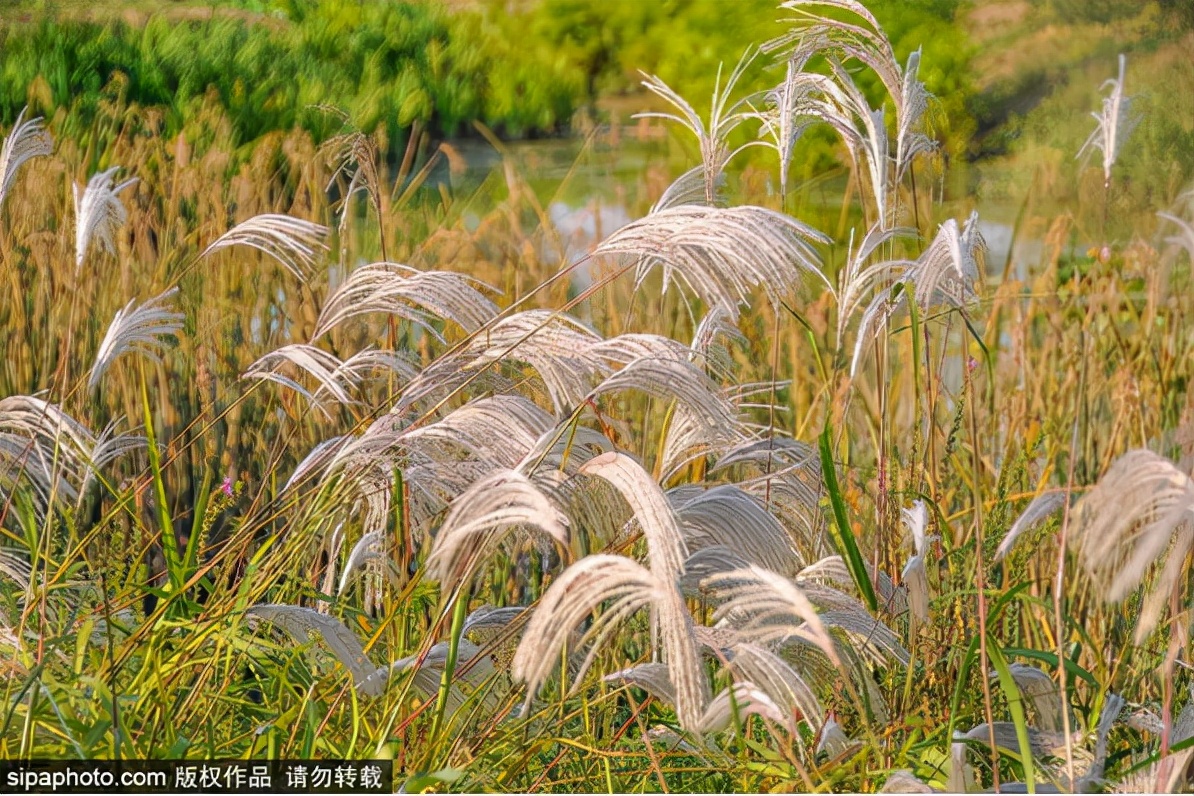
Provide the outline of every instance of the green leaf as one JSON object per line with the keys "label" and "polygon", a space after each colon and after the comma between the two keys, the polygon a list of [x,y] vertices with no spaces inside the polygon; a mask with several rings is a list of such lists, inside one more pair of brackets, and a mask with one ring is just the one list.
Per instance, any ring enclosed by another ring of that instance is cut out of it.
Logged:
{"label": "green leaf", "polygon": [[847,518],[845,505],[836,476],[836,467],[833,459],[831,445],[831,427],[827,422],[820,436],[819,443],[823,477],[833,512],[837,533],[834,539],[839,553],[843,556],[861,593],[871,610],[877,610],[878,602],[875,592]]}
{"label": "green leaf", "polygon": [[1028,730],[1021,693],[1011,673],[1006,659],[997,643],[988,636],[988,655],[999,679],[1001,688],[1004,692],[1015,729],[1024,771],[1025,782],[1028,793],[1035,793],[1035,777],[1034,764],[1028,734]]}

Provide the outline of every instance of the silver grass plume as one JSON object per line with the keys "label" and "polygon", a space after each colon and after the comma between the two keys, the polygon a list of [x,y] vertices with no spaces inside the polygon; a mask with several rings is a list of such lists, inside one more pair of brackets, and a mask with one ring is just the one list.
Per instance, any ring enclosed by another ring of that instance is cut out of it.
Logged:
{"label": "silver grass plume", "polygon": [[242,222],[223,234],[200,254],[200,258],[204,258],[216,252],[238,245],[244,245],[264,253],[277,261],[298,278],[304,280],[314,268],[318,256],[329,248],[324,241],[329,229],[319,224],[281,214],[261,214]]}
{"label": "silver grass plume", "polygon": [[995,555],[996,561],[1004,558],[1012,549],[1024,534],[1038,527],[1051,516],[1062,509],[1067,501],[1067,494],[1063,491],[1041,492],[1032,500],[1016,520],[996,551]]}
{"label": "silver grass plume", "polygon": [[1111,94],[1104,98],[1102,111],[1090,114],[1096,121],[1096,128],[1080,148],[1076,157],[1080,159],[1088,155],[1097,148],[1102,154],[1102,163],[1106,187],[1110,186],[1112,168],[1117,159],[1125,141],[1131,134],[1140,120],[1138,116],[1134,116],[1131,111],[1131,98],[1124,94],[1126,56],[1121,53],[1118,57],[1118,78],[1109,79],[1103,83],[1103,88],[1111,87]]}
{"label": "silver grass plume", "polygon": [[903,286],[898,298],[892,298],[895,285],[889,290],[881,290],[874,297],[862,316],[851,366],[851,375],[855,374],[866,349],[879,330],[881,321],[887,319],[903,306],[910,296],[915,300],[923,316],[930,308],[941,305],[961,310],[977,299],[976,288],[987,248],[978,226],[978,213],[972,212],[963,226],[959,227],[956,219],[950,219],[941,225],[934,239],[917,260],[883,264],[877,267],[900,269],[896,284]]}
{"label": "silver grass plume", "polygon": [[630,507],[647,541],[650,570],[665,583],[674,586],[678,581],[688,554],[687,545],[679,521],[666,496],[646,471],[626,453],[611,451],[591,459],[579,469],[582,474],[599,477],[613,485]]}
{"label": "silver grass plume", "polygon": [[118,195],[121,191],[138,181],[135,177],[120,183],[114,183],[113,176],[121,167],[117,166],[105,171],[93,174],[81,195],[78,184],[72,184],[76,222],[76,271],[80,269],[88,251],[94,241],[107,254],[115,253],[115,235],[127,219],[127,212]]}
{"label": "silver grass plume", "polygon": [[438,339],[442,339],[432,324],[433,319],[440,318],[454,322],[468,332],[473,332],[497,315],[497,307],[481,292],[481,288],[494,290],[478,280],[465,275],[442,271],[423,271],[394,263],[380,262],[362,266],[354,270],[323,304],[312,339],[317,339],[349,319],[368,314],[388,314],[416,323]]}
{"label": "silver grass plume", "polygon": [[738,424],[735,408],[701,369],[685,359],[665,358],[646,356],[634,360],[601,382],[583,400],[587,403],[601,395],[632,389],[638,390],[658,399],[676,402],[678,409],[693,416],[700,424],[708,428],[722,430],[733,428]]}
{"label": "silver grass plume", "polygon": [[21,166],[32,158],[51,154],[53,147],[52,137],[44,128],[40,117],[28,120],[23,119],[27,108],[23,108],[18,115],[14,124],[0,149],[0,210]]}
{"label": "silver grass plume", "polygon": [[710,307],[723,306],[733,322],[737,320],[739,306],[748,302],[751,289],[761,287],[775,304],[794,290],[808,273],[833,290],[820,268],[819,257],[809,242],[829,242],[825,235],[784,214],[768,209],[749,205],[727,208],[684,205],[659,210],[627,225],[605,239],[594,251],[595,256],[631,257],[636,262],[636,281],[639,285],[656,266],[663,267],[663,290],[675,283],[697,295]]}
{"label": "silver grass plume", "polygon": [[[425,653],[416,653],[374,670],[358,687],[358,691],[369,696],[378,696],[382,694],[388,681],[394,674],[413,670],[411,685],[414,690],[425,698],[434,696],[439,689],[450,648],[449,642],[438,642]],[[457,648],[457,665],[448,694],[446,709],[448,715],[455,714],[469,697],[493,678],[496,673],[492,660],[475,645],[466,639],[460,639]],[[482,701],[489,708],[493,708],[499,695],[490,690]]]}
{"label": "silver grass plume", "polygon": [[1080,561],[1107,602],[1120,602],[1137,588],[1155,563],[1164,562],[1155,584],[1143,602],[1135,636],[1137,643],[1142,642],[1156,625],[1172,591],[1181,581],[1186,571],[1185,562],[1194,546],[1194,481],[1166,459],[1146,450],[1139,449],[1128,452],[1115,461],[1094,487],[1076,503],[1072,517],[1074,523],[1073,538],[1078,548]]}
{"label": "silver grass plume", "polygon": [[672,105],[675,112],[652,112],[636,114],[635,118],[660,118],[674,122],[693,133],[698,142],[702,163],[700,174],[703,179],[705,204],[715,204],[718,184],[725,167],[736,152],[731,152],[727,142],[728,135],[747,117],[739,110],[741,103],[730,105],[729,99],[742,75],[758,52],[748,49],[723,85],[719,66],[711,102],[708,122],[680,95],[655,75],[644,75],[643,86]]}
{"label": "silver grass plume", "polygon": [[781,197],[787,197],[788,179],[795,145],[805,131],[813,122],[813,117],[807,111],[811,103],[810,95],[814,89],[814,84],[802,78],[803,60],[792,56],[787,63],[784,81],[766,95],[767,111],[751,114],[761,122],[761,132],[771,139],[769,144],[777,153],[779,160],[779,173]]}
{"label": "silver grass plume", "polygon": [[568,518],[523,474],[513,470],[499,470],[477,482],[453,501],[446,517],[436,534],[434,546],[426,562],[429,575],[446,587],[453,588],[471,578],[484,559],[517,528],[536,528],[547,534],[562,548],[567,550],[569,545]]}
{"label": "silver grass plume", "polygon": [[714,622],[732,614],[739,622],[736,627],[745,637],[760,644],[766,644],[794,637],[810,643],[839,668],[842,664],[836,646],[816,608],[803,589],[787,578],[758,566],[752,565],[748,568],[712,575],[704,584],[725,600],[714,613]]}
{"label": "silver grass plume", "polygon": [[571,639],[574,629],[600,605],[608,602],[606,608],[593,622],[580,643],[591,643],[591,649],[577,670],[576,683],[580,682],[601,647],[623,621],[644,608],[651,608],[657,617],[661,641],[675,690],[677,717],[682,727],[690,731],[699,729],[708,698],[709,687],[700,659],[687,607],[674,582],[664,580],[632,559],[617,555],[595,554],[581,559],[558,576],[541,598],[528,623],[513,660],[511,670],[514,680],[526,683],[528,705],[549,677],[558,670],[559,656]]}
{"label": "silver grass plume", "polygon": [[137,352],[156,361],[158,357],[156,349],[160,344],[159,336],[174,335],[182,330],[184,315],[171,311],[168,305],[178,293],[176,286],[136,307],[132,299],[114,317],[99,348],[90,374],[88,386],[94,388],[113,361],[123,354],[129,352]]}
{"label": "silver grass plume", "polygon": [[[919,130],[931,96],[918,77],[921,54],[919,49],[910,54],[905,66],[901,69],[890,43],[873,14],[858,0],[786,0],[779,7],[794,13],[789,31],[764,45],[764,51],[792,51],[790,59],[802,67],[813,54],[820,53],[829,61],[832,79],[809,73],[800,77],[819,91],[821,98],[805,102],[805,112],[833,126],[847,143],[856,162],[859,150],[865,154],[871,175],[880,226],[888,227],[886,194],[895,188],[888,183],[888,143],[881,110],[872,110],[840,60],[855,59],[869,68],[879,77],[896,110],[895,183],[900,180],[916,155],[932,150],[934,144]],[[853,15],[854,19],[841,20],[809,10],[817,7],[841,10]]]}
{"label": "silver grass plume", "polygon": [[[751,715],[759,715],[772,722],[793,729],[791,720],[769,695],[748,682],[739,681],[719,693],[709,701],[695,725],[684,728],[698,735],[717,734],[725,731],[731,727],[735,714],[743,721]],[[678,706],[669,668],[665,663],[647,663],[605,675],[604,681],[637,687],[663,702]]]}
{"label": "silver grass plume", "polygon": [[339,620],[309,608],[294,605],[260,604],[246,609],[246,615],[259,617],[281,628],[299,644],[304,644],[314,636],[322,640],[335,657],[349,672],[355,687],[359,688],[378,671],[367,658],[360,640]]}
{"label": "silver grass plume", "polygon": [[913,502],[912,507],[901,509],[902,519],[912,538],[913,546],[913,554],[906,563],[901,576],[908,590],[908,600],[914,625],[923,626],[929,619],[929,599],[927,575],[924,559],[927,549],[927,511],[923,501],[918,500]]}
{"label": "silver grass plume", "polygon": [[340,579],[337,594],[343,594],[355,573],[364,567],[368,562],[383,558],[384,552],[382,543],[384,535],[376,530],[363,535],[351,550]]}
{"label": "silver grass plume", "polygon": [[[1064,719],[1059,687],[1053,681],[1048,673],[1037,668],[1019,663],[1012,663],[1008,667],[1013,680],[1020,693],[1032,707],[1035,715],[1035,723],[1045,730],[1051,732],[1061,732],[1064,727]],[[997,673],[990,672],[991,679],[997,678]]]}
{"label": "silver grass plume", "polygon": [[888,776],[880,792],[889,793],[933,793],[938,791],[919,779],[909,770],[902,769],[891,772]]}
{"label": "silver grass plume", "polygon": [[[362,695],[372,697],[381,696],[392,673],[408,670],[422,659],[422,665],[417,668],[413,686],[425,695],[436,692],[447,656],[448,644],[440,641],[424,655],[416,654],[382,667],[376,667],[369,660],[359,639],[339,620],[309,608],[294,605],[260,604],[248,608],[245,615],[258,617],[279,627],[298,643],[306,643],[313,637],[319,638],[350,673],[354,687]],[[454,681],[454,693],[449,695],[450,703],[458,707],[463,700],[459,685],[465,683],[475,688],[489,679],[493,673],[492,663],[473,643],[461,639],[458,650],[458,665],[469,669]]]}
{"label": "silver grass plume", "polygon": [[758,499],[735,486],[726,484],[688,495],[674,490],[668,493],[682,526],[688,549],[693,552],[709,547],[729,548],[747,561],[784,574],[793,575],[804,565],[789,536],[773,515],[769,513]]}

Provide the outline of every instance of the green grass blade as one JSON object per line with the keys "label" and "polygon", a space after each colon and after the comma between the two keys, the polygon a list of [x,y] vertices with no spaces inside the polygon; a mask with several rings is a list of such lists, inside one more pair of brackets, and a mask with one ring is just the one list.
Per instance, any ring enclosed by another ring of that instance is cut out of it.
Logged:
{"label": "green grass blade", "polygon": [[996,640],[988,635],[987,652],[999,679],[1001,688],[1005,694],[1017,737],[1024,772],[1025,782],[1028,793],[1035,793],[1035,769],[1028,734],[1028,728],[1021,694],[1010,671],[1007,661]]}
{"label": "green grass blade", "polygon": [[831,447],[831,427],[827,422],[819,438],[819,444],[823,477],[833,513],[837,533],[834,540],[837,544],[839,554],[843,556],[864,599],[871,610],[878,610],[878,601],[871,581],[847,518],[845,503],[837,479],[836,470]]}

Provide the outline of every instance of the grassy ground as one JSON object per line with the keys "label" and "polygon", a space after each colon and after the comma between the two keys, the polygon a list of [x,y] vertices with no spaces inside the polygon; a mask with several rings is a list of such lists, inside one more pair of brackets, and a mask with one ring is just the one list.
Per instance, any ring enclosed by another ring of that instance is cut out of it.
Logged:
{"label": "grassy ground", "polygon": [[[87,138],[53,118],[54,147],[6,170],[0,216],[0,640],[4,673],[2,757],[391,757],[407,790],[645,791],[872,790],[897,784],[972,789],[1012,782],[1145,788],[1184,783],[1190,733],[1188,642],[1193,357],[1190,243],[1175,236],[1194,207],[1156,193],[1133,210],[1140,219],[1160,205],[1178,221],[1110,235],[1105,207],[1135,201],[1130,169],[1165,170],[1146,133],[1128,138],[1106,188],[1098,162],[1056,161],[1083,200],[1051,216],[1050,201],[1028,202],[1015,230],[1042,229],[1040,262],[1025,275],[983,258],[965,213],[952,219],[928,188],[949,167],[939,152],[872,169],[858,148],[835,213],[810,200],[811,186],[777,171],[774,155],[726,171],[727,209],[707,208],[714,180],[689,184],[688,203],[657,205],[675,174],[649,167],[627,190],[627,207],[644,220],[609,237],[594,257],[560,263],[561,232],[511,160],[471,195],[416,196],[431,166],[417,140],[392,164],[377,138],[349,136],[322,150],[304,129],[268,133],[247,151],[221,108],[205,106],[190,122],[197,135],[152,134],[118,101],[101,103]],[[165,314],[108,328],[118,310],[172,290]],[[72,199],[97,170],[117,165],[137,183]],[[863,118],[821,108],[847,140],[865,141]],[[326,228],[259,220],[253,237],[236,224],[279,212]],[[887,99],[893,153],[900,119],[918,120]],[[814,90],[823,99],[853,84],[845,72]],[[706,141],[706,172],[720,172],[718,133]],[[760,134],[758,118],[740,117],[736,135]],[[418,272],[361,267],[378,260],[409,264]],[[529,609],[483,617],[484,605]],[[880,43],[865,54],[889,68]]]}

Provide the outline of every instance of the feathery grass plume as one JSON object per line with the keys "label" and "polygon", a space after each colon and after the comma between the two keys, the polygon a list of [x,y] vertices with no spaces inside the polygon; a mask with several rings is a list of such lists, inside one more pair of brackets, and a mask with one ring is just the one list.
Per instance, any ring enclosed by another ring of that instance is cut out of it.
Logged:
{"label": "feathery grass plume", "polygon": [[923,315],[931,308],[942,304],[957,309],[963,309],[977,298],[976,288],[987,248],[979,229],[977,212],[972,212],[961,229],[955,219],[950,219],[941,225],[935,238],[916,261],[903,261],[874,268],[896,265],[901,271],[895,283],[903,286],[902,292],[893,301],[894,289],[878,291],[864,312],[860,324],[851,365],[851,375],[855,374],[869,343],[878,332],[881,320],[891,317],[912,295]]}
{"label": "feathery grass plume", "polygon": [[704,202],[709,205],[716,204],[718,184],[727,164],[739,150],[730,151],[727,141],[729,135],[747,116],[741,111],[742,101],[729,105],[729,99],[742,75],[757,55],[757,51],[750,47],[744,54],[723,85],[721,81],[721,67],[719,66],[710,107],[708,123],[704,121],[690,103],[656,76],[643,74],[643,86],[673,106],[676,112],[649,112],[636,114],[634,118],[660,118],[675,122],[693,133],[698,141],[702,163],[701,172],[704,189]]}
{"label": "feathery grass plume", "polygon": [[686,596],[694,599],[708,596],[702,585],[706,579],[717,573],[729,572],[750,566],[751,562],[735,551],[725,546],[714,545],[701,548],[692,553],[685,562],[683,574],[680,581],[681,589]]}
{"label": "feathery grass plume", "polygon": [[831,759],[843,759],[858,751],[862,746],[848,736],[832,714],[831,714],[824,723],[818,736],[815,754],[819,756],[824,753]]}
{"label": "feathery grass plume", "polygon": [[[557,412],[565,415],[584,399],[596,378],[609,372],[609,368],[601,358],[592,354],[593,347],[602,341],[602,337],[576,318],[547,310],[526,310],[502,319],[474,338],[469,350],[472,358],[464,367],[474,370],[494,362],[525,363],[532,368],[542,381]],[[440,374],[434,365],[424,371],[437,381]],[[445,359],[453,370],[462,367]]]}
{"label": "feathery grass plume", "polygon": [[1096,729],[1094,757],[1087,771],[1076,781],[1074,789],[1077,792],[1091,792],[1104,784],[1105,767],[1108,753],[1108,741],[1110,733],[1125,705],[1124,699],[1115,693],[1108,693],[1105,698]]}
{"label": "feathery grass plume", "polygon": [[[1079,560],[1100,589],[1104,600],[1115,603],[1125,598],[1138,587],[1153,564],[1165,561],[1157,580],[1141,606],[1134,640],[1140,643],[1155,628],[1171,592],[1179,585],[1186,571],[1187,559],[1194,547],[1194,481],[1168,460],[1149,450],[1131,450],[1117,459],[1091,490],[1075,505],[1073,537],[1079,548]],[[1131,501],[1125,501],[1124,495],[1132,495]]]}
{"label": "feathery grass plume", "polygon": [[690,349],[696,356],[695,360],[698,365],[702,365],[713,378],[730,378],[734,370],[733,356],[730,347],[731,343],[745,344],[748,339],[733,322],[734,314],[733,309],[722,305],[709,308],[695,329]]}
{"label": "feathery grass plume", "polygon": [[877,223],[871,225],[866,234],[855,248],[852,229],[847,258],[839,276],[838,299],[837,339],[842,342],[848,324],[874,289],[909,266],[910,260],[882,261],[866,265],[881,246],[897,238],[913,234],[912,230],[900,227],[886,228]]}
{"label": "feathery grass plume", "polygon": [[775,305],[798,286],[805,274],[812,274],[832,291],[831,285],[820,269],[820,258],[809,242],[828,243],[827,236],[778,211],[748,205],[726,208],[685,205],[659,210],[620,228],[595,248],[594,256],[632,257],[636,262],[636,285],[641,285],[653,267],[662,266],[664,291],[673,283],[695,294],[710,307],[723,306],[732,321],[737,321],[739,307],[748,303],[752,288],[761,287]]}
{"label": "feathery grass plume", "polygon": [[542,436],[556,429],[552,416],[529,399],[516,395],[496,395],[472,401],[454,410],[435,423],[409,431],[403,437],[405,444],[417,446],[432,457],[457,458],[462,455],[500,467],[515,469],[535,448]]}
{"label": "feathery grass plume", "polygon": [[31,565],[18,552],[5,548],[0,548],[0,575],[4,575],[10,578],[25,592],[30,588],[32,573]]}
{"label": "feathery grass plume", "polygon": [[246,609],[246,615],[258,617],[281,628],[297,643],[306,644],[313,635],[319,637],[335,657],[349,672],[355,687],[368,695],[377,695],[361,687],[379,671],[366,656],[360,640],[341,621],[313,609],[295,605],[259,604]]}
{"label": "feathery grass plume", "polygon": [[714,622],[731,615],[744,620],[736,627],[745,637],[759,644],[766,644],[794,637],[812,644],[839,668],[842,664],[836,646],[816,608],[799,586],[783,576],[752,564],[748,568],[712,575],[703,585],[714,590],[723,601],[714,614]]}
{"label": "feathery grass plume", "polygon": [[923,626],[929,619],[929,599],[927,575],[924,561],[928,540],[926,536],[927,512],[924,501],[918,500],[913,502],[912,508],[901,508],[902,519],[912,538],[913,544],[913,554],[908,560],[901,574],[901,578],[907,586],[909,603],[914,624]]}
{"label": "feathery grass plume", "polygon": [[767,110],[750,114],[761,122],[760,132],[771,139],[768,145],[776,151],[779,159],[779,174],[781,197],[786,197],[791,163],[796,143],[814,120],[808,112],[815,84],[803,78],[802,71],[808,56],[793,56],[788,59],[784,81],[766,95]]}
{"label": "feathery grass plume", "polygon": [[134,308],[135,300],[130,300],[114,317],[99,348],[90,374],[88,386],[94,388],[103,374],[115,359],[128,351],[135,351],[156,361],[158,357],[156,349],[160,344],[159,335],[174,335],[182,330],[184,317],[181,313],[171,311],[168,305],[179,292],[176,286]]}
{"label": "feathery grass plume", "polygon": [[933,793],[939,791],[917,778],[910,770],[903,769],[890,772],[880,792],[889,793]]}
{"label": "feathery grass plume", "polygon": [[793,575],[804,565],[785,530],[757,499],[736,486],[727,484],[718,486],[689,495],[672,489],[668,494],[683,528],[688,550],[694,551],[713,546],[731,549],[747,561],[784,574]]}
{"label": "feathery grass plume", "polygon": [[628,389],[638,390],[660,400],[676,402],[677,406],[708,428],[723,431],[734,428],[738,423],[736,409],[725,397],[704,371],[685,359],[660,358],[646,355],[634,360],[603,380],[585,397],[584,402],[589,403],[599,396]]}
{"label": "feathery grass plume", "polygon": [[94,439],[85,475],[79,489],[79,502],[86,495],[91,484],[96,481],[100,470],[120,458],[148,447],[148,438],[136,433],[127,433],[117,434],[116,429],[121,421],[113,419]]}
{"label": "feathery grass plume", "polygon": [[1090,113],[1096,121],[1096,127],[1081,147],[1076,157],[1081,160],[1097,148],[1102,154],[1102,163],[1105,181],[1105,187],[1109,188],[1111,180],[1111,171],[1127,138],[1131,135],[1140,120],[1139,115],[1133,115],[1131,108],[1132,99],[1124,94],[1126,57],[1122,52],[1118,57],[1118,77],[1106,80],[1101,88],[1111,87],[1111,93],[1104,98],[1102,111]]}
{"label": "feathery grass plume", "polygon": [[1174,224],[1178,227],[1178,233],[1165,238],[1165,242],[1175,247],[1185,250],[1189,258],[1194,262],[1194,224],[1182,219],[1175,215],[1164,212],[1158,212],[1157,216]]}
{"label": "feathery grass plume", "polygon": [[603,682],[616,683],[641,689],[651,696],[670,705],[674,705],[676,700],[675,690],[667,663],[647,662],[613,672],[602,677]]}
{"label": "feathery grass plume", "polygon": [[223,234],[200,254],[201,259],[219,251],[238,245],[244,245],[257,250],[275,259],[300,280],[305,280],[316,265],[317,257],[328,249],[325,239],[329,231],[323,225],[281,214],[261,214],[242,222]]}
{"label": "feathery grass plume", "polygon": [[317,339],[349,319],[369,314],[388,314],[415,323],[438,339],[443,339],[434,326],[434,319],[439,318],[456,323],[467,332],[473,332],[497,315],[497,307],[480,289],[495,291],[491,286],[466,275],[443,271],[423,271],[396,263],[381,262],[364,265],[352,271],[344,282],[326,300],[321,310],[312,339]]}
{"label": "feathery grass plume", "polygon": [[772,703],[779,707],[784,718],[782,723],[790,729],[794,738],[800,739],[795,725],[802,720],[815,732],[820,731],[823,710],[819,700],[803,674],[799,672],[786,660],[766,646],[747,642],[739,642],[731,645],[724,651],[727,659],[726,666],[738,683],[749,683],[768,696]]}
{"label": "feathery grass plume", "polygon": [[709,698],[709,685],[702,667],[690,616],[685,603],[675,584],[676,571],[669,580],[656,574],[653,569],[666,570],[668,563],[658,563],[651,571],[626,556],[595,554],[583,558],[566,569],[550,586],[532,615],[512,662],[512,677],[527,684],[527,705],[550,676],[558,670],[559,655],[571,639],[573,630],[601,604],[610,603],[581,638],[581,644],[591,643],[591,649],[575,674],[577,684],[581,681],[601,647],[621,622],[645,607],[652,609],[658,622],[660,640],[675,690],[677,718],[684,729],[697,730]]}
{"label": "feathery grass plume", "polygon": [[[1035,724],[1050,732],[1062,732],[1064,728],[1064,720],[1062,703],[1059,688],[1046,671],[1020,663],[1011,663],[1008,668],[1021,695],[1033,708],[1035,715]],[[993,670],[989,675],[993,682],[999,677]]]}
{"label": "feathery grass plume", "polygon": [[384,556],[383,547],[383,536],[381,532],[373,531],[363,535],[350,552],[349,557],[342,572],[337,594],[343,594],[354,574],[361,569],[370,561],[379,559]]}
{"label": "feathery grass plume", "polygon": [[1022,535],[1038,527],[1049,517],[1062,509],[1067,501],[1067,493],[1063,491],[1041,492],[1032,500],[1016,520],[996,551],[994,559],[999,560],[1005,557],[1017,543]]}
{"label": "feathery grass plume", "polygon": [[700,721],[698,731],[703,734],[714,734],[723,732],[732,727],[735,715],[741,721],[752,715],[757,715],[775,724],[787,727],[794,733],[790,716],[786,716],[782,708],[773,701],[769,695],[748,682],[736,682],[731,686],[722,690],[710,701]]}
{"label": "feathery grass plume", "polygon": [[[792,721],[768,694],[748,682],[735,682],[731,687],[723,690],[710,700],[699,719],[694,726],[685,728],[698,735],[718,734],[731,728],[735,714],[743,721],[751,715],[759,715],[770,721],[792,729]],[[661,701],[670,705],[677,705],[675,689],[672,684],[670,670],[667,664],[657,663],[646,663],[606,675],[602,680],[640,688]]]}
{"label": "feathery grass plume", "polygon": [[322,470],[335,459],[340,450],[351,442],[351,437],[344,435],[337,435],[329,438],[315,445],[298,464],[279,492],[279,496],[284,495],[292,489],[307,483],[316,473]]}
{"label": "feathery grass plume", "polygon": [[508,672],[528,615],[526,608],[519,606],[503,607],[483,606],[471,612],[465,619],[462,629],[462,635],[484,649],[491,650],[493,661],[499,671]]}
{"label": "feathery grass plume", "polygon": [[[916,155],[932,150],[934,143],[919,130],[931,96],[918,76],[921,57],[920,48],[911,53],[902,70],[889,40],[871,12],[858,0],[786,0],[779,8],[793,12],[788,32],[765,44],[762,48],[768,52],[792,50],[790,57],[802,68],[812,54],[818,52],[828,57],[834,77],[850,100],[845,108],[861,117],[867,115],[869,108],[846,71],[838,61],[852,58],[864,64],[878,76],[896,109],[896,129],[895,180],[899,181]],[[810,11],[818,6],[845,11],[855,18],[843,20]],[[881,167],[872,173],[885,174],[886,160],[875,159],[874,165]],[[878,129],[867,134],[879,144]],[[885,178],[874,186],[886,191]],[[872,146],[875,155],[887,148],[885,143],[881,148]],[[885,129],[881,138],[886,139]]]}
{"label": "feathery grass plume", "polygon": [[610,451],[587,461],[580,469],[580,473],[601,478],[614,486],[629,506],[647,541],[650,570],[664,583],[672,585],[677,583],[688,555],[688,549],[679,519],[661,488],[633,458],[622,452]]}
{"label": "feathery grass plume", "polygon": [[13,126],[0,149],[0,210],[21,166],[31,158],[52,154],[53,142],[49,132],[44,129],[41,117],[25,120],[24,116],[27,108],[22,108]]}
{"label": "feathery grass plume", "polygon": [[[424,654],[416,653],[377,669],[358,685],[358,691],[369,696],[379,696],[384,692],[386,684],[393,675],[413,669],[412,688],[424,698],[432,697],[438,693],[450,648],[449,642],[438,642]],[[460,639],[457,648],[456,666],[447,699],[447,715],[456,713],[468,697],[493,679],[496,673],[492,660],[475,645],[466,639]],[[490,690],[482,701],[491,709],[499,695]]]}
{"label": "feathery grass plume", "polygon": [[89,249],[94,241],[105,253],[115,254],[115,235],[127,219],[127,211],[117,194],[138,181],[136,177],[114,185],[113,176],[121,167],[116,166],[95,174],[89,180],[81,195],[78,184],[72,184],[76,222],[76,272],[80,269]]}
{"label": "feathery grass plume", "polygon": [[568,519],[524,474],[511,470],[498,470],[477,482],[453,501],[446,517],[436,534],[434,546],[426,562],[428,575],[449,589],[470,579],[485,558],[517,528],[536,528],[547,534],[563,549],[569,549]]}
{"label": "feathery grass plume", "polygon": [[[356,403],[346,390],[357,385],[359,379],[356,374],[345,370],[341,361],[333,355],[311,345],[293,342],[265,354],[252,363],[240,378],[272,381],[297,392],[326,415],[326,410],[321,399],[325,393],[340,404],[349,405]],[[279,369],[290,365],[310,375],[318,382],[319,386],[313,393],[309,391],[295,380],[282,374]]]}
{"label": "feathery grass plume", "polygon": [[1143,603],[1135,634],[1136,643],[1141,643],[1155,627],[1173,589],[1177,588],[1186,571],[1186,561],[1194,546],[1194,481],[1165,458],[1143,448],[1126,453],[1116,460],[1090,491],[1075,504],[1073,515],[1073,539],[1079,550],[1079,559],[1105,601],[1114,603],[1123,600],[1142,583],[1153,564],[1165,561],[1157,579]]}

